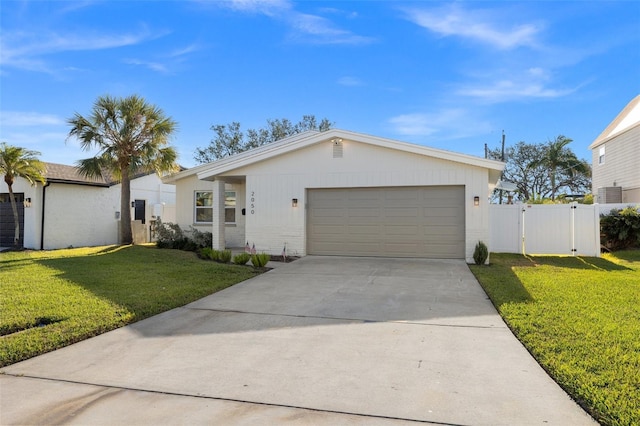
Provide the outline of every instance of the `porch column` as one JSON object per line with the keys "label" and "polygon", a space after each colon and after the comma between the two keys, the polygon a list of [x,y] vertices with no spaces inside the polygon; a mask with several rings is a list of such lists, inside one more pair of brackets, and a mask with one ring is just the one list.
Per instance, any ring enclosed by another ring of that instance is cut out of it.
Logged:
{"label": "porch column", "polygon": [[213,183],[213,208],[212,231],[212,248],[218,250],[225,250],[225,182],[220,180],[215,180]]}

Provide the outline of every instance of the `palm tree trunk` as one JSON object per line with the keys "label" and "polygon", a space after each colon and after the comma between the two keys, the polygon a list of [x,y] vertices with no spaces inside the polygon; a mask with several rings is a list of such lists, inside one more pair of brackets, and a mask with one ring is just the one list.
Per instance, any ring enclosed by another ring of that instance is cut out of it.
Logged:
{"label": "palm tree trunk", "polygon": [[20,235],[20,227],[19,216],[17,206],[12,188],[12,185],[8,185],[10,201],[13,213],[15,228],[14,243],[14,247],[19,247]]}
{"label": "palm tree trunk", "polygon": [[133,238],[131,222],[130,192],[130,177],[128,167],[124,170],[122,170],[121,189],[121,216],[120,239],[121,244],[128,245],[133,243]]}

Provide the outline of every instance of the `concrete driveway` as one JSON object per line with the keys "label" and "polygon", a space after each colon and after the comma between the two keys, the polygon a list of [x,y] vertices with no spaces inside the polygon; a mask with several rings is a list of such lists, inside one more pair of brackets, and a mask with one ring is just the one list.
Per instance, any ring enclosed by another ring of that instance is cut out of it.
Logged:
{"label": "concrete driveway", "polygon": [[309,256],[180,308],[30,360],[4,368],[0,381],[0,424],[12,424],[346,424],[400,424],[416,422],[459,425],[595,424],[544,372],[509,331],[463,261],[327,257]]}

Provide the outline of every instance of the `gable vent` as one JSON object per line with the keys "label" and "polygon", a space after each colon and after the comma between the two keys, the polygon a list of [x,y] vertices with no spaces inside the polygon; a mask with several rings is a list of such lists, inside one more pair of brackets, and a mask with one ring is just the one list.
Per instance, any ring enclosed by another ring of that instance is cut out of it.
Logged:
{"label": "gable vent", "polygon": [[332,138],[333,150],[333,158],[343,158],[343,146],[342,139],[340,138],[334,138],[333,140]]}

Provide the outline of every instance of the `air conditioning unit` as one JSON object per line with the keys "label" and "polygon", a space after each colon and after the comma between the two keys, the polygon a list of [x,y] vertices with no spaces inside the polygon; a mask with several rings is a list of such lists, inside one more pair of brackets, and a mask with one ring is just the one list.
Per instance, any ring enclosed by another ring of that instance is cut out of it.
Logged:
{"label": "air conditioning unit", "polygon": [[598,203],[603,204],[607,204],[622,203],[622,187],[618,186],[612,187],[604,187],[598,188]]}

